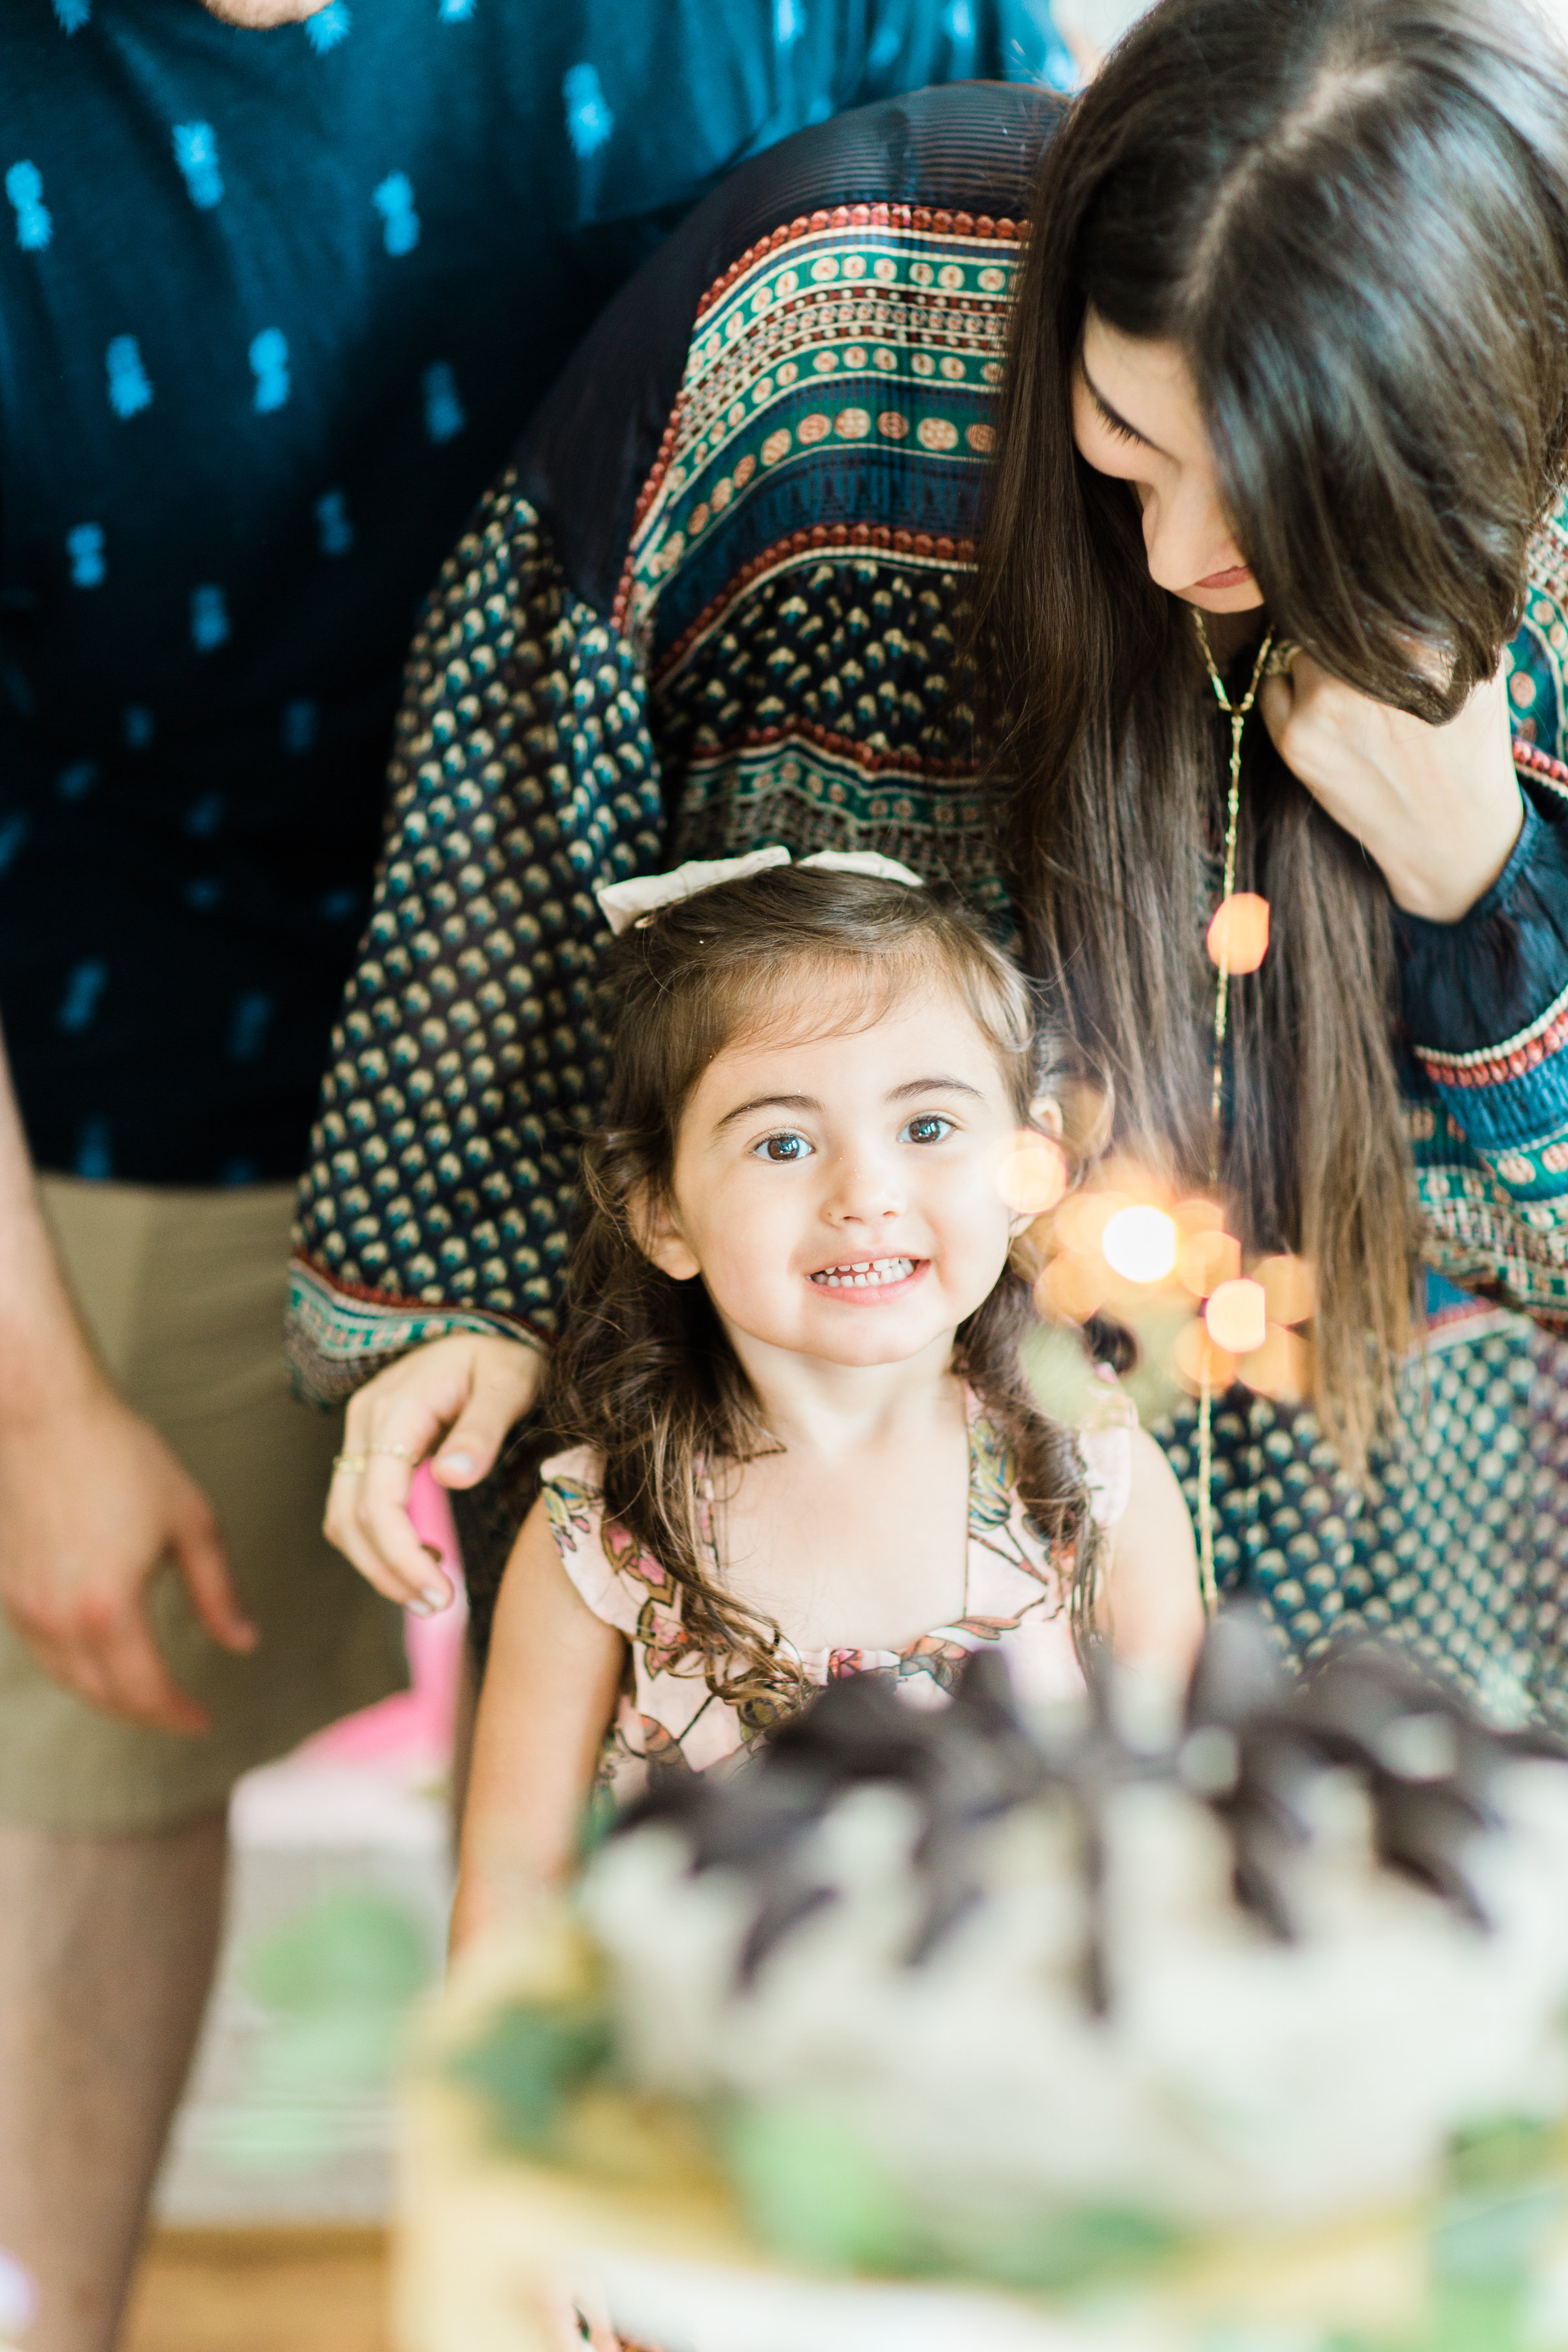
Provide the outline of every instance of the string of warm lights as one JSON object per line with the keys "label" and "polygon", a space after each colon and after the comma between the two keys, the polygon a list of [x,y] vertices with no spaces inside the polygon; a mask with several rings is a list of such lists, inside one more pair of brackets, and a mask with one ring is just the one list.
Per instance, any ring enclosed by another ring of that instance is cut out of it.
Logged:
{"label": "string of warm lights", "polygon": [[1226,1228],[1224,1204],[1205,1195],[1174,1199],[1156,1177],[1123,1157],[1109,1161],[1080,1189],[1069,1193],[1067,1154],[1049,1138],[1020,1134],[1001,1174],[1002,1195],[1016,1212],[1034,1218],[1033,1239],[1043,1265],[1036,1284],[1036,1302],[1044,1319],[1082,1325],[1104,1312],[1138,1329],[1178,1306],[1185,1313],[1168,1351],[1171,1369],[1191,1393],[1199,1394],[1206,1367],[1212,1384],[1223,1388],[1237,1379],[1272,1397],[1303,1394],[1311,1379],[1308,1345],[1295,1328],[1313,1314],[1315,1285],[1310,1265],[1292,1254],[1269,1254],[1245,1266],[1241,1244]]}

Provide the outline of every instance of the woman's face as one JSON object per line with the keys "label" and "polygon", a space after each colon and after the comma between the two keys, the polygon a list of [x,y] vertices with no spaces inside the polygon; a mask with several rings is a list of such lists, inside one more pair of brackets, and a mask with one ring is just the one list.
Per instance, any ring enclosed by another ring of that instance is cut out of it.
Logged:
{"label": "woman's face", "polygon": [[1131,339],[1089,310],[1073,384],[1074,438],[1081,457],[1097,471],[1131,483],[1140,501],[1150,573],[1157,585],[1207,613],[1234,614],[1261,606],[1263,595],[1242,557],[1222,503],[1213,456],[1186,362],[1176,344]]}

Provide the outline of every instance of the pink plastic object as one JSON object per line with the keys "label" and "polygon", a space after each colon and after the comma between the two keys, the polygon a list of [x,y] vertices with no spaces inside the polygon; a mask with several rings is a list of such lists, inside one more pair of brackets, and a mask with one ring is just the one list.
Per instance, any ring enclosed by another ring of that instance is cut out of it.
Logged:
{"label": "pink plastic object", "polygon": [[384,1765],[400,1771],[444,1769],[449,1762],[467,1612],[460,1562],[447,1496],[423,1465],[415,1473],[408,1509],[419,1539],[440,1549],[442,1570],[458,1594],[453,1605],[428,1619],[406,1613],[405,1622],[412,1688],[332,1725],[306,1744],[302,1754],[342,1763]]}
{"label": "pink plastic object", "polygon": [[37,2314],[37,2297],[35,2284],[30,2274],[16,2259],[0,2247],[0,2337],[10,2337],[24,2333]]}

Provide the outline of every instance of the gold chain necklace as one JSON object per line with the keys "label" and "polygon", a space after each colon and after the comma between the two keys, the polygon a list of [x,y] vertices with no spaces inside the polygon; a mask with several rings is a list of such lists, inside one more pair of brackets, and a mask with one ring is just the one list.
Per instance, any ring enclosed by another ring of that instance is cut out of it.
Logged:
{"label": "gold chain necklace", "polygon": [[[1235,894],[1242,741],[1246,720],[1252,710],[1274,642],[1273,631],[1267,632],[1258,652],[1246,694],[1240,701],[1233,704],[1212,655],[1202,612],[1194,607],[1194,619],[1209,680],[1220,709],[1229,719],[1231,732],[1221,907],[1226,906]],[[1205,1613],[1212,1614],[1217,1603],[1212,1483],[1213,1395],[1210,1349],[1205,1336],[1201,1360],[1198,1429],[1199,1471],[1199,1559],[1201,1590]],[[1211,1075],[1210,1181],[1218,1183],[1222,1158],[1224,1073],[1230,977],[1228,928],[1222,923],[1219,929]]]}

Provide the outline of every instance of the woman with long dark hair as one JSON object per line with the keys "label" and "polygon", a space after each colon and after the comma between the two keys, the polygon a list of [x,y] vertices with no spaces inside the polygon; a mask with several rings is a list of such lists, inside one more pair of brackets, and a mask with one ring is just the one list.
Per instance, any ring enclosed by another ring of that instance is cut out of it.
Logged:
{"label": "woman with long dark hair", "polygon": [[[807,134],[735,176],[605,316],[449,568],[414,657],[381,898],[329,1081],[302,1215],[297,1352],[320,1393],[358,1393],[329,1525],[384,1590],[429,1582],[398,1512],[409,1458],[433,1449],[447,1484],[472,1485],[531,1387],[524,1333],[550,1336],[572,1202],[573,1149],[604,1087],[592,880],[764,844],[885,849],[1018,927],[1125,1143],[1187,1185],[1224,1184],[1248,1249],[1301,1251],[1317,1267],[1316,1396],[1299,1409],[1238,1388],[1161,1431],[1226,1584],[1261,1591],[1302,1658],[1354,1624],[1389,1627],[1516,1714],[1558,1703],[1556,1319],[1568,1308],[1568,885],[1563,830],[1568,540],[1557,520],[1568,375],[1568,65],[1534,20],[1463,0],[1163,0],[1073,105],[998,88],[927,94]],[[1219,898],[1247,889],[1268,900],[1273,941],[1255,977],[1217,974],[1204,945]]]}
{"label": "woman with long dark hair", "polygon": [[1397,966],[1415,967],[1411,1044],[1425,1042],[1425,965],[1468,958],[1484,987],[1503,944],[1455,928],[1497,883],[1524,824],[1499,663],[1522,613],[1531,540],[1561,483],[1568,394],[1568,119],[1560,68],[1471,7],[1185,0],[1137,31],[1047,152],[1033,206],[1037,229],[1016,315],[983,566],[980,624],[1009,790],[1005,830],[1017,905],[1097,1066],[1115,1080],[1119,1125],[1201,1183],[1211,1166],[1209,1011],[1215,985],[1194,911],[1209,904],[1224,817],[1214,790],[1222,736],[1205,688],[1206,653],[1235,655],[1238,698],[1263,635],[1300,650],[1259,692],[1264,726],[1247,735],[1236,882],[1269,901],[1275,938],[1256,981],[1235,991],[1221,1166],[1253,1248],[1302,1248],[1319,1269],[1319,1410],[1354,1467],[1393,1412],[1421,1239],[1395,1061]]}

